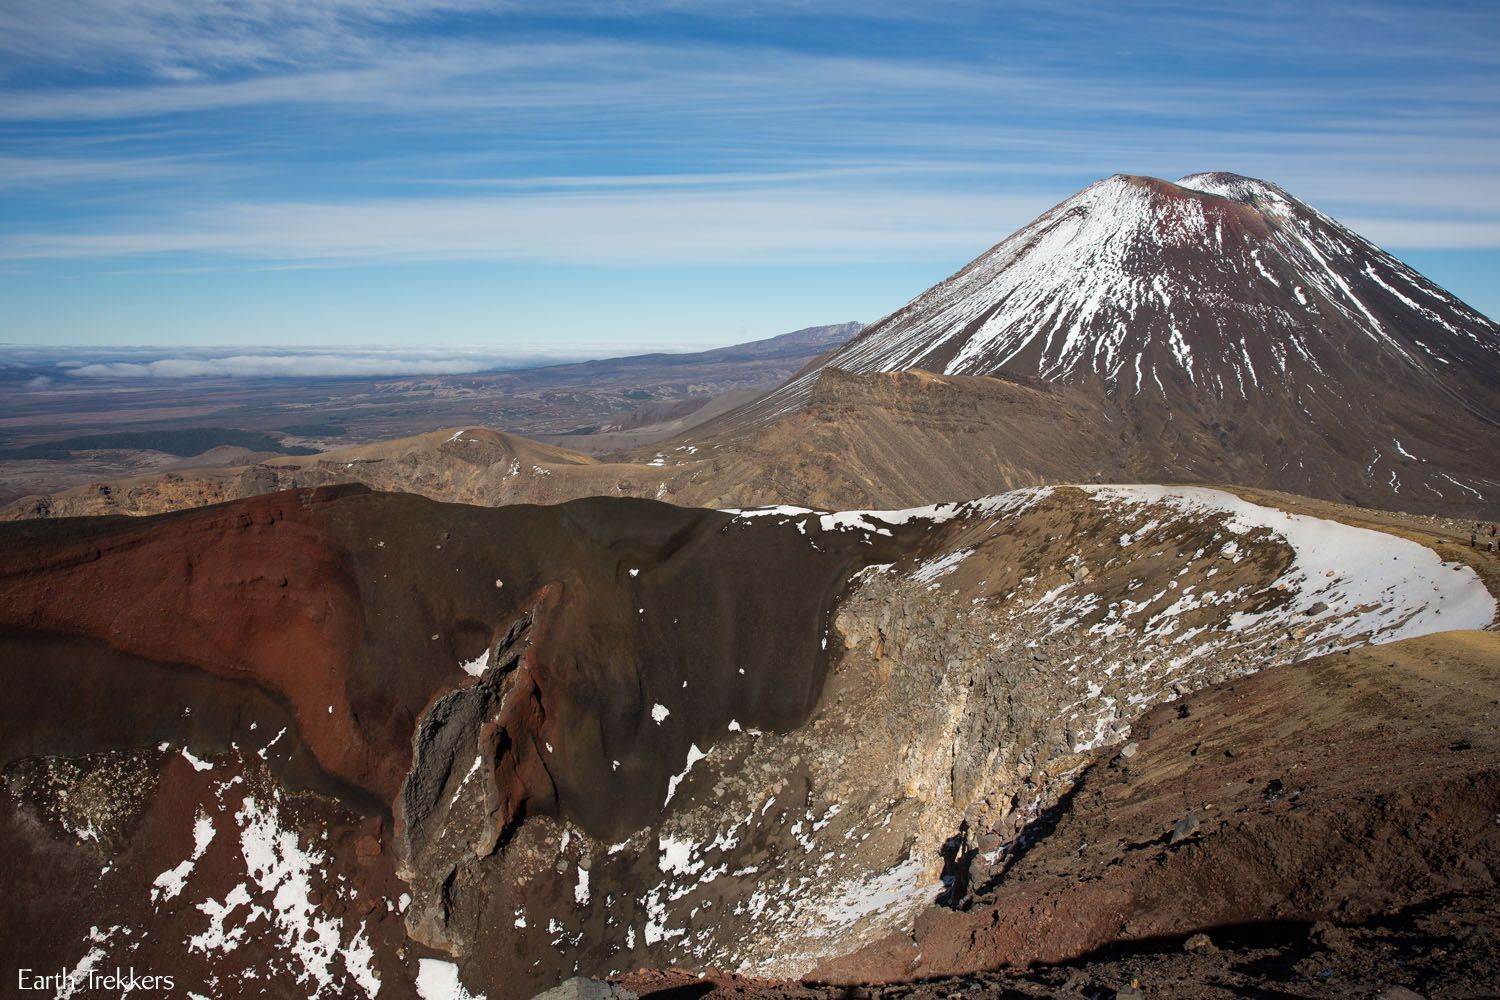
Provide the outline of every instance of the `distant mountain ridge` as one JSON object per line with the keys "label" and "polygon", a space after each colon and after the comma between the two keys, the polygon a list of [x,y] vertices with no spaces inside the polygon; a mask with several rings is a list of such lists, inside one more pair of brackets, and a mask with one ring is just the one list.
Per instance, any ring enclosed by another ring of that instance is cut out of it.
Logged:
{"label": "distant mountain ridge", "polygon": [[660,352],[546,366],[542,368],[522,369],[506,373],[520,375],[529,380],[544,382],[553,378],[572,381],[582,376],[601,375],[615,376],[641,369],[667,369],[717,363],[800,358],[839,348],[862,329],[862,323],[852,322],[808,327],[769,338],[691,353]]}

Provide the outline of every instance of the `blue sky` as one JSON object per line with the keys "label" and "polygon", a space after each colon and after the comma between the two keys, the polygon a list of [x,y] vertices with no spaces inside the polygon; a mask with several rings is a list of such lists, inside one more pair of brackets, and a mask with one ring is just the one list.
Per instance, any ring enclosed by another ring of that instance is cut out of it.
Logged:
{"label": "blue sky", "polygon": [[1166,177],[1220,168],[1271,179],[1385,246],[1492,316],[1500,305],[1500,4],[1082,2],[1078,3],[852,3],[529,2],[201,0],[8,0],[0,19],[0,343],[102,345],[469,345],[525,356],[700,348],[891,311],[1072,191],[1118,170]]}

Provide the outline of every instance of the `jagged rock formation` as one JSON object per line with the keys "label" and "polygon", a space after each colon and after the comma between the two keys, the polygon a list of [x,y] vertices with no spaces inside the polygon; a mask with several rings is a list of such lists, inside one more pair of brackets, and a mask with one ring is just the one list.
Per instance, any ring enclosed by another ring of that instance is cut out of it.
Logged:
{"label": "jagged rock formation", "polygon": [[[89,875],[7,903],[10,926],[36,928],[37,937],[10,938],[40,965],[71,968],[104,942],[90,940],[88,926],[141,929],[155,918],[140,910],[158,873],[192,859],[182,877],[209,861],[194,848],[194,809],[206,815],[205,838],[251,845],[221,857],[194,903],[151,937],[173,954],[197,936],[231,949],[253,969],[278,945],[273,937],[252,945],[228,930],[262,918],[295,937],[312,926],[323,951],[281,953],[276,968],[327,996],[356,989],[367,972],[390,982],[408,978],[392,944],[358,967],[340,968],[328,955],[377,940],[376,918],[404,911],[417,938],[461,950],[475,928],[456,923],[473,887],[466,866],[486,856],[525,820],[575,822],[601,839],[641,827],[652,819],[678,760],[730,715],[771,731],[796,726],[819,694],[826,654],[818,641],[848,575],[894,543],[853,537],[815,550],[796,534],[767,525],[727,532],[728,514],[626,500],[488,510],[348,489],[292,492],[150,520],[111,518],[9,524],[0,565],[0,641],[5,646],[4,765],[34,769],[37,759],[86,776],[118,754],[139,774],[145,806],[116,808],[115,795],[80,797],[71,783],[15,778],[2,833],[17,859],[82,849]],[[473,850],[453,854],[433,846],[462,827],[448,800],[464,788],[482,795]],[[317,844],[326,824],[378,845],[349,870]],[[276,831],[301,823],[296,789],[314,793],[312,839]],[[153,841],[138,838],[146,814],[182,828]],[[536,980],[564,970],[562,955],[544,969],[520,962],[507,973]],[[191,766],[181,789],[161,769]],[[654,717],[656,704],[677,711],[670,727]],[[309,892],[328,894],[322,904],[286,901]],[[166,804],[153,798],[152,787],[175,789]],[[398,866],[411,885],[392,889]],[[270,837],[273,857],[255,846]]]}
{"label": "jagged rock formation", "polygon": [[[915,936],[892,937],[819,971],[821,976],[865,982],[1065,960],[1105,945],[1187,938],[1195,931],[1259,924],[1292,928],[1329,920],[1347,926],[1386,916],[1385,926],[1406,924],[1417,906],[1493,887],[1487,873],[1500,859],[1500,826],[1492,820],[1500,798],[1500,746],[1485,697],[1500,689],[1500,638],[1492,633],[1456,632],[1329,656],[1213,686],[1141,716],[1128,743],[1084,768],[1034,842],[1010,862],[1001,879],[975,879],[975,895],[964,910],[933,910],[919,919]],[[1495,942],[1476,941],[1453,956],[1457,962],[1495,962]],[[1344,983],[1349,996],[1370,996],[1379,984]],[[1322,941],[1338,952],[1337,928],[1324,925]]]}
{"label": "jagged rock formation", "polygon": [[1314,996],[1353,1000],[1482,994],[1500,974],[1500,944],[1493,918],[1500,895],[1489,874],[1500,862],[1500,828],[1490,819],[1500,802],[1500,749],[1487,696],[1500,690],[1500,640],[1493,633],[1453,632],[1322,657],[1211,686],[1143,715],[1129,741],[1093,761],[1030,828],[1030,839],[1000,878],[980,884],[963,908],[931,907],[919,914],[912,929],[822,966],[808,981],[769,980],[724,972],[644,971],[623,975],[618,983],[643,997],[668,998],[687,988],[709,1000],[840,1000],[944,1000],[955,995],[1054,998],[1142,995],[1163,1000],[1228,1000],[1248,996]]}

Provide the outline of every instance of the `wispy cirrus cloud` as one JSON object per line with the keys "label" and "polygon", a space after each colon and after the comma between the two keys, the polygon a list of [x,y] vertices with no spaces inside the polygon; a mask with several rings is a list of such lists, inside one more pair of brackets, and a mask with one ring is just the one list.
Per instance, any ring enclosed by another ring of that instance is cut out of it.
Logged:
{"label": "wispy cirrus cloud", "polygon": [[203,175],[207,171],[222,169],[199,158],[167,157],[128,158],[72,156],[0,156],[0,188],[29,188],[103,182],[120,183]]}
{"label": "wispy cirrus cloud", "polygon": [[673,267],[962,261],[1089,181],[1119,171],[1167,176],[1223,168],[1270,178],[1391,247],[1500,248],[1500,94],[1492,84],[1500,52],[1500,23],[1480,5],[1382,2],[1184,4],[1171,0],[1075,3],[1064,17],[1042,0],[1011,3],[769,2],[462,0],[242,0],[210,6],[183,0],[80,0],[68,6],[19,0],[0,7],[0,253],[9,274],[55,270],[102,293],[119,269],[182,273],[283,268],[433,267],[469,262],[579,268],[629,266],[671,299]]}
{"label": "wispy cirrus cloud", "polygon": [[335,57],[346,62],[367,57],[382,44],[382,29],[419,19],[485,9],[488,3],[453,0],[237,0],[209,5],[188,0],[79,0],[65,5],[42,0],[14,0],[0,9],[0,50],[19,66],[69,67],[96,72],[105,69],[141,71],[167,79],[194,79],[213,73],[247,69],[294,67]]}
{"label": "wispy cirrus cloud", "polygon": [[266,378],[329,378],[469,374],[516,365],[515,355],[482,357],[469,354],[457,353],[441,357],[353,353],[298,353],[294,354],[236,355],[211,359],[168,357],[145,362],[104,362],[81,365],[68,371],[69,377],[94,379]]}
{"label": "wispy cirrus cloud", "polygon": [[1381,107],[1385,116],[1431,115],[1433,102],[1442,101],[1444,113],[1467,118],[1495,107],[1485,67],[1451,71],[1442,79],[1325,78],[1260,81],[1251,90],[1236,80],[1177,80],[1141,74],[1121,78],[1034,59],[961,61],[910,53],[875,56],[803,51],[782,46],[599,39],[490,41],[465,39],[412,39],[393,46],[374,46],[359,57],[268,66],[251,72],[136,77],[35,88],[0,88],[0,121],[105,120],[276,106],[379,111],[382,115],[421,114],[536,116],[609,113],[622,124],[662,120],[662,116],[770,123],[781,113],[803,112],[807,120],[780,123],[798,131],[828,120],[891,121],[962,118],[967,108],[987,120],[1003,107],[1009,117],[1033,118],[1039,114],[1143,115],[1166,121],[1214,116],[1228,124],[1274,113],[1286,124],[1320,118],[1351,103]]}
{"label": "wispy cirrus cloud", "polygon": [[169,227],[72,234],[0,235],[0,259],[119,257],[153,254],[208,254],[279,260],[478,259],[610,264],[843,260],[879,260],[986,245],[999,227],[1047,208],[1046,198],[862,189],[858,192],[790,187],[752,187],[725,193],[679,190],[534,194],[513,197],[417,198],[228,205],[175,217]]}
{"label": "wispy cirrus cloud", "polygon": [[[720,193],[683,189],[418,199],[391,199],[227,205],[170,219],[167,227],[98,232],[0,236],[0,260],[119,258],[173,255],[259,262],[317,262],[342,264],[455,260],[644,267],[656,265],[860,262],[971,256],[1054,204],[1051,194],[992,195],[906,191],[891,187],[857,190],[755,187]],[[1380,245],[1417,248],[1500,246],[1500,212],[1485,218],[1405,217],[1364,213],[1345,218],[1345,222]]]}

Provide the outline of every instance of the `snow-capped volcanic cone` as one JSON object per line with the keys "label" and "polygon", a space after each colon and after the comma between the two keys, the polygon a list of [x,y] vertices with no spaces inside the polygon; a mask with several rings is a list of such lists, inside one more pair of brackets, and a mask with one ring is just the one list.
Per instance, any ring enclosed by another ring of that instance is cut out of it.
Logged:
{"label": "snow-capped volcanic cone", "polygon": [[1005,375],[1097,389],[1105,394],[1141,432],[1143,460],[1184,478],[1222,478],[1392,506],[1474,503],[1499,498],[1500,327],[1386,252],[1270,183],[1227,173],[1203,173],[1172,182],[1120,174],[1098,182],[1055,207],[739,416],[758,423],[803,404],[826,368],[864,374],[917,368],[948,375]]}

